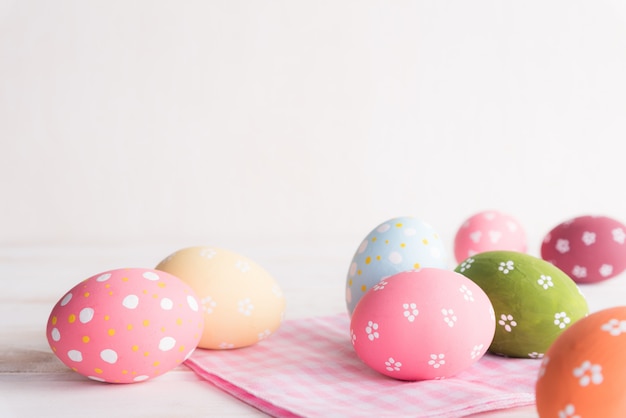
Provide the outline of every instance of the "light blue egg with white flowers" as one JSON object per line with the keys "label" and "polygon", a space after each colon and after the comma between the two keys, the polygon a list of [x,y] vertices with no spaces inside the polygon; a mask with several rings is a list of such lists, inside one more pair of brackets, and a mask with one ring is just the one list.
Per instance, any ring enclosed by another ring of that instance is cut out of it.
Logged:
{"label": "light blue egg with white flowers", "polygon": [[416,270],[424,267],[447,268],[447,253],[437,231],[429,224],[415,217],[396,217],[382,223],[372,230],[361,243],[355,253],[350,264],[346,282],[346,302],[348,311],[351,316],[357,304],[365,293],[382,279],[403,271]]}

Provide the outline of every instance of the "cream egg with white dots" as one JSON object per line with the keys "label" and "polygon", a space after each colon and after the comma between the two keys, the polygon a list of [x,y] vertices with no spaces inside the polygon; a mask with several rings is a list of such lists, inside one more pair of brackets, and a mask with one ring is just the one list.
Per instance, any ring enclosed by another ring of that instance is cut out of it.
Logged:
{"label": "cream egg with white dots", "polygon": [[198,346],[207,349],[233,349],[252,345],[271,336],[279,327],[282,321],[286,304],[284,296],[277,282],[267,271],[254,261],[238,253],[217,247],[199,246],[181,249],[170,255],[157,265],[155,269],[173,274],[191,286],[199,297],[199,302],[192,301],[203,314],[205,325],[203,334]]}
{"label": "cream egg with white dots", "polygon": [[190,286],[171,274],[150,269],[129,268],[113,270],[90,277],[69,290],[52,309],[48,320],[46,333],[50,347],[58,358],[73,370],[93,380],[112,383],[130,383],[144,381],[158,376],[170,370],[188,358],[197,346],[203,331],[204,322],[196,294]]}

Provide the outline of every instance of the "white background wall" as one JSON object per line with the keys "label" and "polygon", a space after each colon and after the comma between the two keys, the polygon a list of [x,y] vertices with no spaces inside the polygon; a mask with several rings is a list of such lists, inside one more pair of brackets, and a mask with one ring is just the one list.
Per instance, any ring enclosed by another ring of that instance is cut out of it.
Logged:
{"label": "white background wall", "polygon": [[494,207],[516,216],[529,232],[531,250],[551,227],[572,216],[596,212],[626,221],[624,145],[626,138],[626,4],[618,0],[511,1],[68,1],[0,0],[0,245],[177,242],[214,245],[263,239],[276,244],[290,239],[353,240],[354,248],[375,225],[397,215],[415,215],[433,224],[449,242],[463,219],[477,211]]}

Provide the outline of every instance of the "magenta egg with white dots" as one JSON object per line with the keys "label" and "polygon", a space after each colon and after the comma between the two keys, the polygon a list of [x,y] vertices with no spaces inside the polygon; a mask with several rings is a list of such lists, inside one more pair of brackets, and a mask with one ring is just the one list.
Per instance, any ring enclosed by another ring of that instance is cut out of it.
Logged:
{"label": "magenta egg with white dots", "polygon": [[167,273],[150,269],[129,268],[112,270],[95,275],[76,285],[63,296],[53,308],[49,316],[46,333],[49,344],[55,355],[71,369],[94,380],[112,383],[131,383],[144,381],[158,376],[170,370],[188,358],[197,346],[203,330],[203,317],[196,294],[189,286],[176,277]]}
{"label": "magenta egg with white dots", "polygon": [[396,379],[410,381],[439,379],[452,376],[468,368],[484,355],[491,343],[495,333],[495,316],[491,302],[483,290],[468,278],[456,272],[434,268],[423,268],[419,270],[403,272],[383,279],[369,290],[358,303],[351,318],[350,328],[352,343],[357,355],[366,365],[383,374]]}
{"label": "magenta egg with white dots", "polygon": [[508,214],[493,210],[478,212],[466,219],[456,233],[454,243],[454,251],[456,259],[459,263],[469,257],[482,252],[498,250],[505,250],[525,253],[527,249],[527,240],[526,233],[521,225],[515,218]]}

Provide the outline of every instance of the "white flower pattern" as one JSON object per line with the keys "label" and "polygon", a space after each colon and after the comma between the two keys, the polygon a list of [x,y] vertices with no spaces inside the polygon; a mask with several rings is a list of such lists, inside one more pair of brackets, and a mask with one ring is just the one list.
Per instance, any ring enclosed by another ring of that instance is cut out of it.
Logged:
{"label": "white flower pattern", "polygon": [[585,231],[582,235],[581,239],[586,246],[590,246],[596,242],[596,234],[593,232]]}
{"label": "white flower pattern", "polygon": [[461,263],[460,268],[460,272],[462,273],[470,269],[475,260],[474,259],[470,257]]}
{"label": "white flower pattern", "polygon": [[430,355],[430,359],[428,362],[429,365],[436,369],[440,368],[441,366],[445,364],[445,355],[442,353],[438,354],[432,354]]}
{"label": "white flower pattern", "polygon": [[493,243],[497,243],[500,239],[502,235],[502,232],[500,231],[494,230],[490,230],[488,233],[490,240]]}
{"label": "white flower pattern", "polygon": [[559,312],[554,315],[554,324],[560,328],[560,329],[564,329],[571,321],[571,320],[567,315],[565,312]]}
{"label": "white flower pattern", "polygon": [[551,276],[544,275],[542,274],[538,280],[537,279],[538,284],[544,288],[546,290],[549,288],[554,286]]}
{"label": "white flower pattern", "polygon": [[587,277],[587,269],[583,266],[575,265],[572,269],[572,275],[578,278],[583,278]]}
{"label": "white flower pattern", "polygon": [[379,325],[378,324],[373,322],[374,321],[368,321],[368,323],[365,329],[367,336],[370,341],[374,341],[375,339],[379,338],[380,335],[378,331],[379,327]]}
{"label": "white flower pattern", "polygon": [[446,322],[449,327],[453,327],[457,321],[457,317],[452,309],[442,309],[441,312],[442,313],[444,317],[444,321]]}
{"label": "white flower pattern", "polygon": [[402,363],[397,361],[391,357],[386,361],[385,362],[386,370],[392,372],[396,371],[400,371],[401,366],[402,368]]}
{"label": "white flower pattern", "polygon": [[474,345],[474,346],[471,353],[471,358],[474,359],[478,357],[481,353],[484,347],[483,343],[478,345]]}
{"label": "white flower pattern", "polygon": [[569,240],[563,239],[558,239],[556,243],[555,248],[559,253],[563,254],[569,252],[570,250]]}
{"label": "white flower pattern", "polygon": [[247,261],[243,260],[237,260],[236,263],[235,267],[239,270],[244,273],[248,272],[251,268],[250,264]]}
{"label": "white flower pattern", "polygon": [[618,336],[622,334],[622,333],[626,333],[626,320],[620,320],[613,318],[606,323],[601,326],[601,330],[608,332],[612,336]]}
{"label": "white flower pattern", "polygon": [[208,314],[212,313],[217,304],[215,300],[213,300],[210,296],[204,297],[206,298],[201,299],[202,309],[204,311]]}
{"label": "white flower pattern", "polygon": [[558,416],[558,418],[582,418],[578,415],[576,415],[575,410],[575,406],[572,404],[567,404],[563,410],[559,411]]}
{"label": "white flower pattern", "polygon": [[585,387],[592,383],[595,385],[600,385],[603,381],[602,366],[598,364],[592,364],[590,361],[586,360],[578,367],[573,370],[574,377],[579,378],[579,386]]}
{"label": "white flower pattern", "polygon": [[253,308],[254,310],[254,306],[252,303],[250,298],[245,298],[245,299],[238,301],[238,311],[243,314],[249,317],[252,313]]}
{"label": "white flower pattern", "polygon": [[498,270],[505,274],[507,274],[513,270],[514,270],[514,262],[511,260],[509,260],[505,262],[500,262],[499,265]]}
{"label": "white flower pattern", "polygon": [[459,289],[463,296],[466,301],[474,302],[474,299],[472,291],[465,285],[462,285],[460,289]]}
{"label": "white flower pattern", "polygon": [[410,322],[413,322],[417,316],[418,316],[419,312],[415,303],[404,303],[402,306],[404,310],[403,313],[404,317]]}
{"label": "white flower pattern", "polygon": [[373,286],[373,290],[376,291],[378,291],[383,290],[388,283],[385,279],[381,279],[378,283]]}
{"label": "white flower pattern", "polygon": [[600,267],[599,272],[602,277],[609,277],[613,272],[613,266],[608,264],[604,264]]}
{"label": "white flower pattern", "polygon": [[509,314],[502,314],[499,319],[498,324],[504,327],[504,328],[507,332],[511,332],[513,328],[517,326],[517,322],[515,321],[513,316]]}
{"label": "white flower pattern", "polygon": [[200,251],[199,255],[204,258],[208,259],[212,259],[217,253],[215,249],[211,248],[202,248]]}
{"label": "white flower pattern", "polygon": [[271,335],[271,331],[268,329],[267,329],[260,333],[258,333],[258,340],[260,341],[264,339],[265,339]]}

